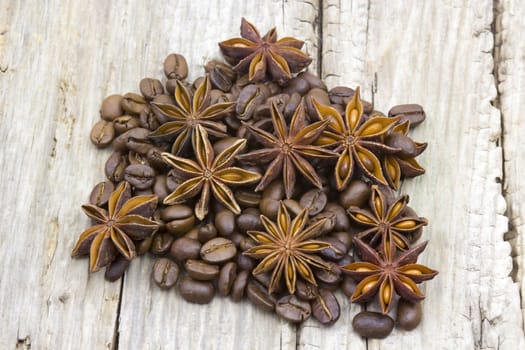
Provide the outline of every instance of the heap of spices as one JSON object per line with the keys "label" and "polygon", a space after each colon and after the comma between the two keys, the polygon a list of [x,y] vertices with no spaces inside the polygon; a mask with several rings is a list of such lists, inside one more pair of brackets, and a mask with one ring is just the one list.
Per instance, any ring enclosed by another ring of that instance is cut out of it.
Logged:
{"label": "heap of spices", "polygon": [[403,178],[422,175],[425,171],[415,158],[426,149],[426,143],[415,142],[408,136],[410,128],[421,123],[426,117],[420,105],[401,105],[393,107],[386,116],[360,97],[360,90],[341,86],[328,90],[322,80],[305,70],[312,60],[301,49],[304,43],[289,36],[278,40],[275,28],[262,37],[252,24],[242,19],[241,36],[218,43],[228,64],[216,61],[207,62],[204,76],[187,82],[188,64],[181,54],[170,54],[164,62],[165,82],[152,78],[143,78],[139,84],[140,93],[113,94],[103,101],[100,113],[102,120],[96,123],[90,134],[91,141],[99,148],[112,146],[114,151],[105,164],[106,180],[96,185],[83,209],[95,224],[82,233],[72,252],[72,257],[89,256],[91,273],[106,266],[106,278],[113,282],[124,274],[132,259],[147,252],[156,257],[151,276],[152,281],[162,289],[177,288],[181,297],[192,303],[208,303],[218,294],[237,302],[245,296],[258,307],[294,323],[302,322],[311,317],[326,325],[336,322],[342,310],[335,293],[339,288],[355,303],[379,303],[381,312],[362,311],[353,320],[354,329],[363,337],[386,337],[396,324],[406,330],[414,329],[421,320],[423,294],[417,285],[434,277],[438,272],[416,262],[428,243],[416,243],[428,222],[408,206],[408,196],[394,194]]}

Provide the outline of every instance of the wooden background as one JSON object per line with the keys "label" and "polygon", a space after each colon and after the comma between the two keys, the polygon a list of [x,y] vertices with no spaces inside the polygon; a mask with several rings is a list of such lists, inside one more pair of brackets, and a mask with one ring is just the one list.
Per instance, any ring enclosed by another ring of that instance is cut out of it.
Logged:
{"label": "wooden background", "polygon": [[[3,201],[0,212],[0,349],[471,349],[524,349],[523,317],[525,204],[524,177],[525,155],[522,144],[525,137],[525,2],[518,0],[475,1],[447,0],[390,0],[148,1],[0,0],[0,196]],[[320,72],[330,87],[361,85],[368,99],[374,87],[376,107],[386,112],[392,105],[413,102],[424,105],[428,120],[414,132],[414,138],[430,144],[420,159],[428,174],[403,184],[402,191],[410,193],[412,206],[431,221],[423,236],[431,241],[421,262],[440,271],[439,277],[425,285],[424,321],[413,333],[396,330],[386,340],[363,340],[353,332],[350,322],[361,307],[343,302],[341,320],[328,329],[311,320],[297,328],[255,308],[247,302],[236,304],[219,296],[207,307],[185,303],[174,291],[162,292],[148,282],[152,258],[135,260],[122,283],[106,283],[102,273],[88,275],[87,261],[72,261],[69,255],[76,238],[89,222],[78,207],[85,202],[93,184],[103,179],[103,166],[108,154],[92,147],[88,135],[104,95],[137,91],[141,77],[161,77],[163,57],[172,52],[183,53],[191,66],[191,80],[201,74],[206,60],[221,56],[216,42],[238,35],[242,15],[265,31],[275,25],[280,36],[291,35],[306,40],[306,50],[314,59],[312,70]]]}

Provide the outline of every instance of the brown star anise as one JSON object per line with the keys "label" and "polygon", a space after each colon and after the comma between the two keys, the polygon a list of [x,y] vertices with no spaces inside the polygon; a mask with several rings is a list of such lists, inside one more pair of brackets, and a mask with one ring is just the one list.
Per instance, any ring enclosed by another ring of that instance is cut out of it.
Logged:
{"label": "brown star anise", "polygon": [[82,210],[97,223],[83,232],[80,236],[72,252],[72,258],[90,254],[90,271],[94,272],[107,265],[113,261],[119,253],[127,260],[133,259],[137,255],[134,241],[146,239],[156,232],[159,226],[156,222],[149,219],[157,206],[157,197],[153,195],[147,195],[132,197],[129,183],[123,181],[111,195],[108,202],[108,210],[89,204],[83,205]]}
{"label": "brown star anise", "polygon": [[400,142],[396,139],[403,139],[404,143],[409,146],[410,150],[405,149],[393,154],[386,154],[383,159],[382,163],[385,176],[388,183],[392,188],[397,189],[400,182],[401,176],[412,177],[422,175],[426,170],[414,159],[426,149],[428,143],[421,143],[412,141],[407,135],[408,134],[410,122],[408,120],[395,126],[390,130],[392,131],[385,139],[385,143],[391,145]]}
{"label": "brown star anise", "polygon": [[404,250],[409,247],[409,242],[405,235],[415,231],[428,223],[426,218],[414,216],[405,216],[404,211],[409,200],[408,194],[400,197],[389,206],[384,194],[376,184],[371,187],[372,192],[369,205],[372,211],[361,209],[355,206],[351,206],[348,211],[353,220],[360,224],[369,228],[357,234],[358,239],[364,240],[373,247],[380,245],[384,245],[386,240],[390,239],[399,249]]}
{"label": "brown star anise", "polygon": [[291,37],[286,37],[277,41],[277,34],[275,28],[272,29],[261,38],[259,33],[255,26],[243,18],[241,24],[241,38],[233,38],[219,43],[220,48],[227,61],[234,66],[234,70],[240,73],[248,73],[250,82],[256,82],[263,81],[267,73],[276,81],[282,85],[292,78],[292,74],[300,71],[306,67],[311,63],[312,59],[300,50],[305,42]]}
{"label": "brown star anise", "polygon": [[210,104],[210,96],[211,84],[207,75],[197,88],[192,98],[189,91],[180,81],[176,81],[175,97],[177,105],[152,103],[153,108],[170,119],[150,134],[150,138],[172,139],[176,136],[171,152],[177,155],[187,146],[194,136],[196,126],[200,125],[211,135],[219,137],[225,137],[227,129],[224,124],[215,120],[234,110],[235,102],[227,102]]}
{"label": "brown star anise", "polygon": [[305,126],[305,115],[303,105],[299,104],[293,115],[289,130],[284,118],[276,105],[272,103],[271,112],[273,125],[277,136],[246,123],[247,130],[266,148],[257,150],[238,156],[239,161],[264,163],[272,161],[269,165],[265,174],[254,191],[261,191],[282,172],[284,185],[287,198],[291,198],[296,179],[296,167],[315,187],[322,188],[321,181],[314,168],[304,157],[326,158],[338,156],[336,153],[318,146],[314,146],[313,142],[321,135],[328,122],[320,121]]}
{"label": "brown star anise", "polygon": [[416,264],[418,255],[425,249],[427,242],[424,242],[405,251],[396,256],[397,251],[395,245],[388,242],[385,246],[381,255],[372,248],[359,239],[353,240],[361,254],[362,261],[353,263],[342,267],[343,270],[359,282],[351,298],[352,302],[365,302],[369,300],[378,293],[381,307],[383,313],[387,314],[392,306],[394,292],[404,299],[413,302],[424,299],[424,295],[420,290],[416,284],[431,279],[436,276],[438,272],[423,265]]}
{"label": "brown star anise", "polygon": [[169,153],[162,153],[163,160],[182,174],[187,180],[181,184],[169,195],[164,200],[164,204],[175,204],[195,196],[200,193],[201,197],[195,207],[195,216],[201,220],[208,214],[208,205],[211,191],[215,198],[236,214],[240,214],[240,208],[233,193],[227,185],[240,185],[251,184],[260,180],[260,174],[231,166],[236,156],[245,146],[246,140],[241,138],[225,149],[215,157],[214,152],[205,129],[197,124],[193,145],[197,163],[192,160],[179,157]]}
{"label": "brown star anise", "polygon": [[267,232],[255,231],[247,231],[248,235],[255,240],[258,245],[247,250],[243,254],[253,258],[262,260],[252,272],[255,275],[273,270],[268,290],[271,294],[275,290],[283,275],[288,290],[292,295],[295,291],[297,273],[304,279],[312,284],[317,285],[311,266],[323,269],[329,270],[330,266],[318,256],[314,254],[319,251],[330,247],[330,244],[315,239],[320,233],[327,219],[320,220],[305,229],[308,218],[308,208],[303,209],[292,221],[284,203],[280,202],[276,224],[263,215],[259,216]]}
{"label": "brown star anise", "polygon": [[356,167],[360,168],[366,175],[375,181],[386,185],[387,183],[382,171],[380,162],[375,152],[394,153],[400,150],[389,146],[380,141],[380,137],[387,132],[398,122],[399,118],[373,117],[365,121],[363,114],[363,109],[358,86],[351,101],[347,104],[344,119],[336,109],[319,103],[313,99],[319,118],[323,121],[329,121],[329,125],[315,144],[323,146],[335,146],[335,151],[340,153],[335,170],[336,187],[340,191],[345,188],[354,173]]}

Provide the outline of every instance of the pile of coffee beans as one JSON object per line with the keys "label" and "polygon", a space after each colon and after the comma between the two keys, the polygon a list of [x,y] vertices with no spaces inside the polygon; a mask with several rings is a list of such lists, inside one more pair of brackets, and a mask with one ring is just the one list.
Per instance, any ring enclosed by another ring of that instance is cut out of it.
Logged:
{"label": "pile of coffee beans", "polygon": [[[319,77],[306,70],[291,75],[290,79],[275,81],[268,75],[261,81],[250,81],[248,74],[225,62],[213,61],[206,63],[204,75],[188,81],[188,65],[183,55],[172,53],[164,61],[165,76],[162,80],[150,77],[140,80],[137,93],[115,94],[104,98],[100,110],[101,120],[94,125],[90,135],[91,142],[98,148],[112,147],[113,152],[105,163],[106,180],[94,185],[88,203],[106,210],[112,194],[121,182],[128,182],[132,191],[132,199],[139,196],[157,196],[158,204],[150,219],[158,223],[158,231],[144,239],[132,239],[137,257],[148,253],[156,258],[150,278],[161,289],[177,288],[179,296],[189,302],[203,304],[211,302],[216,295],[237,302],[245,297],[262,310],[274,313],[295,324],[313,317],[325,326],[336,322],[341,314],[338,291],[351,298],[359,281],[347,275],[342,267],[361,260],[361,252],[355,250],[354,239],[367,229],[352,219],[349,210],[353,208],[371,209],[372,186],[379,188],[389,206],[399,198],[391,188],[395,186],[386,182],[380,183],[356,166],[351,179],[345,187],[338,190],[334,178],[334,168],[338,159],[308,159],[322,181],[322,187],[316,187],[298,171],[294,174],[295,184],[292,195],[287,197],[282,175],[278,175],[263,191],[253,191],[258,183],[229,186],[241,210],[236,214],[210,193],[208,214],[201,220],[194,214],[199,195],[168,205],[162,202],[188,179],[164,161],[164,154],[172,152],[176,133],[160,137],[151,137],[152,133],[167,123],[176,120],[155,106],[168,105],[180,110],[181,86],[187,90],[192,99],[206,76],[211,84],[204,101],[208,106],[232,101],[234,107],[211,119],[222,126],[225,136],[208,134],[215,156],[240,139],[248,140],[244,153],[264,148],[247,126],[253,126],[272,134],[276,132],[272,123],[273,104],[288,124],[299,106],[303,106],[306,116],[305,127],[319,120],[319,111],[314,102],[331,107],[344,117],[346,108],[357,92],[352,88],[340,86],[329,89]],[[295,291],[291,295],[282,276],[272,294],[268,289],[271,279],[276,278],[271,268],[262,273],[252,273],[261,261],[242,253],[259,244],[249,233],[267,231],[263,221],[277,222],[281,202],[294,219],[304,208],[308,209],[308,226],[320,221],[324,223],[314,240],[326,243],[324,249],[315,252],[316,258],[330,268],[311,267],[315,284],[306,280],[302,271],[296,271]],[[420,302],[395,297],[396,306],[388,313],[363,311],[354,318],[353,327],[362,337],[386,337],[396,325],[409,331],[419,325],[422,315]],[[396,105],[385,115],[367,101],[362,101],[363,121],[375,118],[397,118],[396,125],[416,126],[426,118],[421,105]],[[420,175],[405,169],[403,161],[410,163],[419,153],[411,149],[419,145],[406,136],[409,126],[394,143],[393,130],[372,139],[402,149],[398,155],[402,178]],[[130,260],[117,253],[114,259],[106,265],[106,279],[113,281],[121,277],[129,266]],[[175,156],[195,161],[194,141],[191,137],[192,121],[188,121],[189,141]],[[233,165],[264,176],[269,164],[254,160],[254,165],[235,161]],[[406,241],[412,244],[419,239],[422,233],[419,229],[407,232]],[[387,157],[379,148],[374,153],[381,162]],[[414,216],[415,212],[407,206],[401,216]]]}

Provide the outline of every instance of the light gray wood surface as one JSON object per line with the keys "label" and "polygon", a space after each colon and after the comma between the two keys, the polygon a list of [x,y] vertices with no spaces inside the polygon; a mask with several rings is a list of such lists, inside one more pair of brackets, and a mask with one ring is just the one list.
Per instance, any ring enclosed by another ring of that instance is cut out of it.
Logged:
{"label": "light gray wood surface", "polygon": [[[0,349],[316,349],[523,349],[523,318],[523,236],[524,198],[522,169],[525,165],[522,143],[525,136],[522,113],[525,93],[524,23],[525,3],[517,0],[449,1],[364,1],[174,1],[165,3],[141,1],[0,1],[0,161],[0,194],[3,199],[0,233]],[[413,102],[424,105],[428,120],[413,132],[414,139],[430,143],[420,160],[428,172],[424,176],[404,182],[401,191],[411,195],[411,206],[430,221],[423,238],[431,241],[421,261],[441,273],[425,286],[424,321],[413,333],[396,330],[385,340],[364,340],[352,332],[351,319],[362,307],[342,301],[342,317],[333,327],[324,327],[312,320],[296,328],[244,302],[237,304],[219,296],[207,306],[187,304],[174,291],[163,292],[148,283],[152,258],[134,260],[123,282],[106,283],[102,273],[87,274],[87,261],[70,260],[69,254],[78,235],[89,223],[80,210],[92,186],[103,178],[103,166],[109,152],[96,150],[88,138],[89,130],[98,117],[99,105],[105,95],[138,90],[138,82],[144,76],[161,77],[163,57],[172,52],[182,53],[191,65],[190,80],[200,75],[207,60],[220,57],[217,42],[237,35],[242,15],[264,32],[275,25],[280,36],[293,35],[306,41],[306,50],[314,59],[312,71],[319,69],[330,87],[360,85],[367,99],[373,98],[378,109],[387,112],[391,105]]]}

